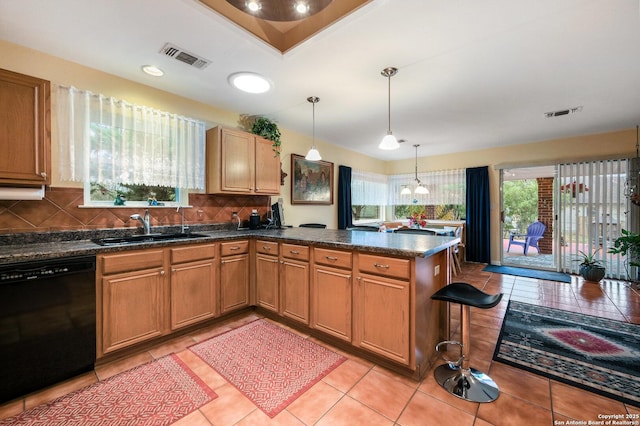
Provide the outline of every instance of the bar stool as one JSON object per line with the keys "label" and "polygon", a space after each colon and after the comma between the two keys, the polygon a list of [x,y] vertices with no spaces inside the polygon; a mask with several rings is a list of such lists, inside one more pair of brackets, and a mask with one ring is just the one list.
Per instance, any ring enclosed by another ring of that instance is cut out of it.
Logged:
{"label": "bar stool", "polygon": [[461,307],[461,334],[462,342],[448,340],[436,344],[436,351],[441,353],[441,346],[450,344],[460,346],[461,356],[457,361],[450,360],[441,354],[447,363],[435,368],[435,380],[448,392],[462,399],[473,402],[491,402],[499,397],[499,389],[496,383],[487,375],[469,366],[470,338],[470,307],[485,309],[493,308],[501,301],[503,294],[490,295],[467,283],[455,282],[444,287],[432,295],[431,299],[455,303],[459,303]]}

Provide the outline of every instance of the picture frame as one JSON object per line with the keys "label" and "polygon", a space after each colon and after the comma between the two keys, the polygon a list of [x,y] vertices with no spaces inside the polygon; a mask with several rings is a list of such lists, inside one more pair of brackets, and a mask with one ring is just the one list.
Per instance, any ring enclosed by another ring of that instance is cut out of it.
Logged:
{"label": "picture frame", "polygon": [[308,161],[303,156],[295,154],[291,154],[291,171],[292,175],[291,186],[291,204],[310,204],[329,205],[333,204],[333,163],[325,161]]}

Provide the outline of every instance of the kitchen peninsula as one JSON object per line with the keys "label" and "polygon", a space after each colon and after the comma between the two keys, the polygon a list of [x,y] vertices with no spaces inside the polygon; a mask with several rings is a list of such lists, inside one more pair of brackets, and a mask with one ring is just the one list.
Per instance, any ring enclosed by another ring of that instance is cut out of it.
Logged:
{"label": "kitchen peninsula", "polygon": [[[97,231],[81,231],[52,234],[53,240],[37,242],[37,236],[1,235],[0,264],[76,256],[97,255],[96,277],[98,362],[113,359],[165,338],[171,337],[245,309],[256,309],[258,313],[301,330],[346,350],[367,358],[416,379],[421,378],[428,369],[437,342],[448,338],[448,312],[445,304],[432,301],[429,296],[449,282],[449,250],[461,239],[452,237],[304,228],[269,230],[236,230],[204,228],[193,230],[202,236],[183,240],[146,242],[105,246],[94,243]],[[118,300],[123,294],[135,299],[152,301],[148,310],[128,300]]]}

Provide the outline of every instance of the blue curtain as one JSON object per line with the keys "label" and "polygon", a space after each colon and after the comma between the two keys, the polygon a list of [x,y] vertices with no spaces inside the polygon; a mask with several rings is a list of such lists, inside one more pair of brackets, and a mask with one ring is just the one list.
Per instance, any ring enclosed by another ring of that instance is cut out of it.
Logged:
{"label": "blue curtain", "polygon": [[338,229],[346,229],[352,226],[352,216],[351,181],[352,170],[350,167],[339,165],[338,186]]}
{"label": "blue curtain", "polygon": [[488,166],[472,168],[466,168],[466,241],[465,248],[467,261],[486,263],[490,263],[490,192]]}

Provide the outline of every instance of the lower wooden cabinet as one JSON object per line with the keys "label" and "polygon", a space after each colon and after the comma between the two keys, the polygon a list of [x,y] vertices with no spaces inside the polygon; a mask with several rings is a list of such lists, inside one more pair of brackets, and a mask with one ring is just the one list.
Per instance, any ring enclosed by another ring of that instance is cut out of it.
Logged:
{"label": "lower wooden cabinet", "polygon": [[282,255],[280,274],[280,314],[284,316],[295,320],[307,325],[309,324],[309,284],[310,280],[309,255],[310,247],[306,246],[282,243],[281,246],[281,257]]}
{"label": "lower wooden cabinet", "polygon": [[278,257],[279,251],[278,243],[258,240],[255,245],[256,249],[255,263],[256,291],[256,304],[261,307],[274,312],[279,312],[279,268],[280,262]]}
{"label": "lower wooden cabinet", "polygon": [[249,256],[248,252],[249,244],[248,240],[225,242],[220,244],[221,248],[220,281],[220,313],[223,314],[249,306]]}

